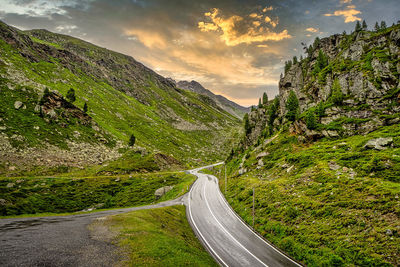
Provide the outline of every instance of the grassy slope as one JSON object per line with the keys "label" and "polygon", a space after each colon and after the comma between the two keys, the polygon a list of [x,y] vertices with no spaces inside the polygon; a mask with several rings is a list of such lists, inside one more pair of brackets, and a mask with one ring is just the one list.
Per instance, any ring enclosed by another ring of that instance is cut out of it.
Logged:
{"label": "grassy slope", "polygon": [[149,210],[143,210],[107,217],[105,224],[118,233],[117,243],[121,248],[127,259],[123,260],[121,264],[131,266],[218,266],[210,255],[205,250],[194,234],[186,218],[184,206],[174,206]]}
{"label": "grassy slope", "polygon": [[[48,61],[30,62],[15,49],[4,41],[0,39],[0,74],[2,78],[2,92],[8,96],[0,99],[0,113],[7,115],[0,124],[7,127],[6,133],[9,137],[13,134],[22,135],[26,140],[21,146],[34,146],[40,144],[45,138],[54,140],[54,144],[65,147],[65,139],[73,129],[58,129],[62,134],[58,137],[53,131],[57,126],[42,125],[42,121],[33,113],[33,109],[39,97],[38,85],[46,86],[52,90],[56,90],[65,95],[70,88],[74,88],[77,96],[76,106],[83,107],[86,98],[89,109],[89,114],[101,127],[118,140],[127,141],[132,132],[137,138],[137,145],[171,154],[177,159],[187,162],[198,158],[210,162],[221,156],[227,143],[223,141],[224,137],[229,136],[231,128],[238,125],[238,120],[232,116],[207,104],[199,95],[182,90],[171,90],[167,91],[156,86],[149,77],[148,84],[151,86],[141,89],[158,95],[162,99],[153,99],[149,105],[145,105],[113,87],[106,82],[95,78],[78,69],[73,72],[61,64],[58,59],[52,58]],[[168,113],[168,108],[183,119],[194,124],[201,123],[209,126],[209,131],[184,131],[171,126],[172,122],[161,116],[163,112]],[[95,46],[69,36],[70,42],[89,50],[106,52],[115,56],[119,60],[118,64],[126,64],[125,56]],[[13,104],[17,99],[27,103],[27,109],[23,112],[24,120],[15,121],[18,111],[14,111]],[[31,37],[32,41],[52,46],[62,52],[62,44],[54,44]],[[37,135],[25,130],[33,125],[41,126]],[[214,144],[218,145],[217,149],[205,149]],[[221,127],[217,128],[211,124],[216,121]],[[10,73],[20,79],[11,78]],[[13,86],[18,90],[12,90],[8,88]],[[188,103],[187,107],[181,103]],[[85,55],[90,59],[90,55]]]}
{"label": "grassy slope", "polygon": [[[48,177],[24,178],[26,177],[12,178],[0,178],[0,198],[7,202],[0,205],[0,216],[6,216],[28,214],[74,212],[96,206],[96,208],[110,208],[136,206],[150,204],[154,202],[163,201],[175,198],[187,192],[188,188],[195,181],[195,176],[182,173],[172,172],[168,173],[157,173],[100,177],[90,177],[74,178],[64,177],[60,178]],[[155,199],[154,193],[157,188],[173,184],[174,188],[159,199]]]}
{"label": "grassy slope", "polygon": [[[382,128],[365,136],[356,136],[335,140],[323,139],[312,144],[300,144],[295,137],[282,132],[274,141],[262,148],[270,154],[263,158],[264,167],[256,170],[257,156],[261,150],[255,151],[251,149],[228,162],[228,193],[226,197],[237,213],[251,224],[252,190],[255,186],[256,212],[255,230],[296,259],[310,266],[372,266],[399,265],[400,245],[400,207],[399,203],[400,191],[399,179],[400,175],[400,124]],[[363,145],[369,140],[378,137],[394,137],[394,147],[380,151],[363,149]],[[250,171],[244,175],[237,176],[238,167],[244,156],[247,157],[244,166]],[[341,167],[337,170],[332,170],[327,162],[335,162]],[[224,189],[224,182],[221,178],[221,189]],[[293,165],[291,172],[286,171]],[[353,170],[357,175],[352,177]],[[393,234],[387,234],[389,229]]]}

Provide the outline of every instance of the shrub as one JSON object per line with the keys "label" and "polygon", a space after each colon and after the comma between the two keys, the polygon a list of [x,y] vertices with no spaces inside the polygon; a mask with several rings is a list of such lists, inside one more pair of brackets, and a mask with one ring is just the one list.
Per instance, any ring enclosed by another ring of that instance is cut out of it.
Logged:
{"label": "shrub", "polygon": [[129,140],[129,146],[133,147],[135,143],[136,139],[136,138],[132,133]]}

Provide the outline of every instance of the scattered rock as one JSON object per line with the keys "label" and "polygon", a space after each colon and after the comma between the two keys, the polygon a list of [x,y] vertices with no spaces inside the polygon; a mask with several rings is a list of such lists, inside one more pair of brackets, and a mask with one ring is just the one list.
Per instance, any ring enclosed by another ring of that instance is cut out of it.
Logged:
{"label": "scattered rock", "polygon": [[248,171],[244,168],[240,168],[242,169],[239,169],[239,175],[242,175]]}
{"label": "scattered rock", "polygon": [[173,186],[165,186],[163,187],[162,187],[156,190],[155,192],[155,196],[158,198],[162,197],[162,196],[168,192],[173,189]]}
{"label": "scattered rock", "polygon": [[259,153],[256,157],[257,159],[262,158],[269,155],[269,153],[264,151],[264,152]]}
{"label": "scattered rock", "polygon": [[7,201],[4,199],[0,199],[0,206],[2,206],[6,205]]}
{"label": "scattered rock", "polygon": [[367,142],[364,146],[365,149],[370,149],[383,150],[387,148],[387,146],[391,145],[393,142],[393,138],[391,137],[387,137],[389,138],[382,138],[372,139]]}
{"label": "scattered rock", "polygon": [[333,161],[329,161],[328,164],[328,165],[331,171],[332,170],[337,170],[341,168],[341,166],[337,164],[337,163]]}
{"label": "scattered rock", "polygon": [[5,186],[8,188],[12,188],[15,184],[13,183],[9,183]]}
{"label": "scattered rock", "polygon": [[287,173],[291,172],[294,167],[294,165],[290,166],[287,170],[286,169]]}
{"label": "scattered rock", "polygon": [[393,231],[391,229],[387,229],[385,232],[386,235],[391,236],[393,235]]}
{"label": "scattered rock", "polygon": [[52,119],[56,119],[57,117],[57,113],[52,109],[47,113]]}
{"label": "scattered rock", "polygon": [[118,178],[115,179],[115,182],[119,182],[120,180],[119,176]]}
{"label": "scattered rock", "polygon": [[16,170],[16,166],[10,166],[9,169],[11,171],[15,171]]}
{"label": "scattered rock", "polygon": [[19,109],[23,106],[23,103],[20,101],[16,101],[14,104],[14,108],[18,110]]}

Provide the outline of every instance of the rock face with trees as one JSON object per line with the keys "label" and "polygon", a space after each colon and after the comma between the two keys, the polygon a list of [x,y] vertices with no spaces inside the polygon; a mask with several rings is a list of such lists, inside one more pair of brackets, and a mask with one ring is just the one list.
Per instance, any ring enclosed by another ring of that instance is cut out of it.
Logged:
{"label": "rock face with trees", "polygon": [[260,105],[258,109],[249,114],[249,123],[250,127],[247,144],[253,144],[261,133],[270,134],[289,121],[295,122],[291,125],[291,131],[308,139],[314,140],[323,137],[351,136],[357,134],[367,134],[382,126],[400,123],[400,86],[399,82],[400,64],[400,24],[388,28],[379,26],[377,31],[366,31],[364,23],[357,26],[355,31],[351,34],[338,34],[322,39],[316,38],[313,44],[309,46],[304,45],[306,56],[287,61],[285,67],[285,74],[281,76],[279,83],[279,107],[277,111],[270,100],[267,104]]}

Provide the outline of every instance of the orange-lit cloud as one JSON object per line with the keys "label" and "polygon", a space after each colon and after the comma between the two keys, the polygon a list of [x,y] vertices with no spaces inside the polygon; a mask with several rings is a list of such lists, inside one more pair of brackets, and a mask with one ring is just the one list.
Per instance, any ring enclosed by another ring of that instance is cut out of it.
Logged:
{"label": "orange-lit cloud", "polygon": [[130,37],[135,37],[148,48],[152,48],[156,47],[161,48],[165,48],[166,46],[166,40],[159,34],[155,32],[145,30],[135,29],[131,29],[129,30],[125,30],[124,34],[129,38]]}
{"label": "orange-lit cloud", "polygon": [[273,7],[271,6],[267,7],[266,7],[262,10],[264,13],[268,11],[272,11],[273,9]]}
{"label": "orange-lit cloud", "polygon": [[311,27],[308,28],[304,31],[306,31],[310,32],[315,33],[319,31],[319,29]]}
{"label": "orange-lit cloud", "polygon": [[[235,46],[244,43],[249,44],[258,42],[273,41],[278,41],[292,37],[286,29],[280,32],[275,32],[264,26],[257,20],[263,17],[254,12],[247,17],[254,20],[249,23],[245,19],[244,17],[238,15],[234,15],[227,17],[220,16],[220,10],[215,7],[212,11],[204,14],[211,22],[204,22],[202,21],[198,23],[198,27],[203,32],[218,32],[220,35],[220,39],[228,46]],[[277,20],[273,22],[270,18],[264,21],[269,23],[274,27],[277,25]],[[246,28],[239,31],[238,27],[246,24]],[[252,22],[256,21],[256,23]]]}
{"label": "orange-lit cloud", "polygon": [[343,16],[345,19],[345,23],[347,23],[357,21],[361,21],[361,18],[360,18],[355,15],[361,14],[361,11],[354,9],[357,7],[353,5],[351,5],[347,6],[347,9],[343,10],[338,10],[336,11],[332,14],[326,13],[328,14],[324,14],[324,16]]}

